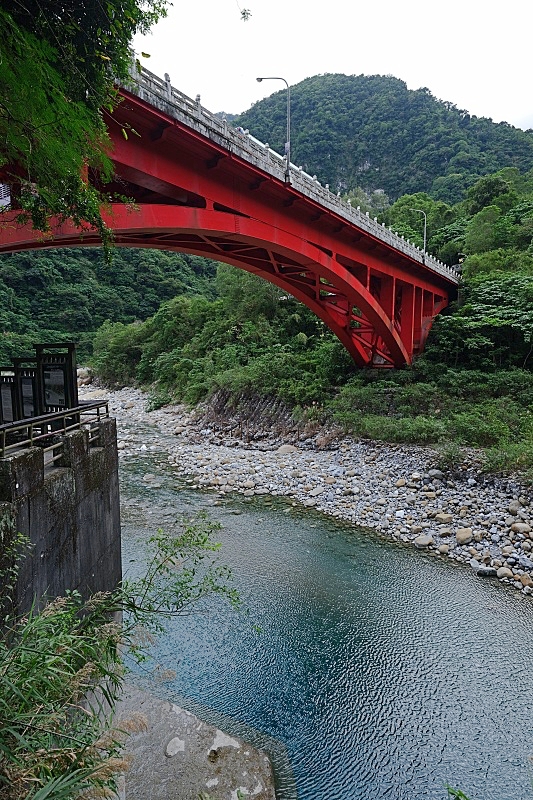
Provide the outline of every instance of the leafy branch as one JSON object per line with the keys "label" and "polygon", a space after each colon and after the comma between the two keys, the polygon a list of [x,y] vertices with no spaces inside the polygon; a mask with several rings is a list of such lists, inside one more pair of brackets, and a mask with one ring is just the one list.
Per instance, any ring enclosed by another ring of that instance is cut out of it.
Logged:
{"label": "leafy branch", "polygon": [[230,571],[215,559],[220,547],[211,536],[220,527],[202,514],[192,520],[184,520],[179,535],[168,535],[160,530],[149,540],[150,557],[146,574],[140,578],[123,581],[114,591],[98,593],[84,601],[76,591],[48,602],[41,611],[35,606],[25,617],[16,619],[5,613],[0,621],[3,632],[0,638],[0,796],[5,800],[67,800],[87,791],[104,793],[116,789],[117,779],[127,766],[121,754],[129,730],[141,729],[144,723],[140,718],[122,723],[120,729],[109,725],[110,714],[120,696],[125,674],[123,658],[127,653],[141,661],[146,657],[146,645],[172,616],[189,613],[193,604],[213,593],[226,600],[232,608],[239,608],[239,596],[229,584]]}

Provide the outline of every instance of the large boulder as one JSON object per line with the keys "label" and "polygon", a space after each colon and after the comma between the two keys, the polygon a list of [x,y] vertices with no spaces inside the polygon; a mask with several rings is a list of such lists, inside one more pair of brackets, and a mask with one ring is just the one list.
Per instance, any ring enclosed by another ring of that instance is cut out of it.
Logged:
{"label": "large boulder", "polygon": [[473,538],[473,533],[472,529],[467,527],[468,528],[459,528],[456,533],[456,540],[458,545],[462,545],[467,544],[471,542]]}
{"label": "large boulder", "polygon": [[513,578],[513,573],[511,569],[507,567],[501,566],[497,571],[497,576],[499,579],[506,578]]}
{"label": "large boulder", "polygon": [[529,534],[531,531],[531,527],[528,523],[522,522],[514,522],[511,526],[511,530],[515,533],[519,533],[525,535]]}
{"label": "large boulder", "polygon": [[416,537],[413,542],[415,546],[419,549],[424,549],[428,547],[433,544],[433,537],[430,535],[425,535],[423,534]]}

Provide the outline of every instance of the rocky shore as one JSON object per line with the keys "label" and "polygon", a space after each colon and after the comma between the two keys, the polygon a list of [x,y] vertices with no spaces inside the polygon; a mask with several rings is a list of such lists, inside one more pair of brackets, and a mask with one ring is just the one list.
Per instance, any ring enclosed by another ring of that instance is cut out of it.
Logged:
{"label": "rocky shore", "polygon": [[[179,405],[146,412],[147,396],[138,390],[127,388],[114,392],[97,391],[98,396],[109,396],[111,414],[118,419],[120,453],[131,453],[146,447],[139,436],[139,423],[148,423],[159,430],[161,450],[167,452],[169,461],[179,474],[186,477],[192,488],[209,489],[221,494],[236,492],[248,497],[266,494],[285,497],[294,506],[300,504],[363,527],[377,529],[387,536],[440,557],[466,563],[480,576],[494,577],[527,595],[533,594],[533,509],[529,489],[512,480],[483,475],[474,459],[451,472],[437,467],[438,455],[429,448],[390,445],[353,439],[322,430],[284,437],[255,434],[241,424],[209,425],[209,414],[188,411]],[[82,397],[96,397],[94,388],[88,386],[81,389]]]}

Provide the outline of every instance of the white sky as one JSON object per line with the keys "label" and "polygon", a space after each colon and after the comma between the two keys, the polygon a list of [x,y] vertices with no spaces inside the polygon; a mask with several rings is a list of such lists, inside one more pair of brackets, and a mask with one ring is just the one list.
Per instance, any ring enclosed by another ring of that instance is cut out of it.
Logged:
{"label": "white sky", "polygon": [[167,71],[174,87],[192,97],[200,93],[202,105],[213,112],[241,113],[256,101],[283,88],[282,82],[256,82],[256,76],[282,76],[292,85],[308,77],[323,73],[366,74],[390,74],[405,81],[410,90],[426,86],[436,98],[449,101],[470,113],[526,128],[533,126],[533,3],[529,0],[492,0],[390,0],[355,2],[348,0],[306,0],[239,0],[241,6],[253,12],[248,22],[241,21],[237,0],[175,0],[175,5],[147,37],[138,37],[133,44],[137,52],[150,52],[150,59],[141,59],[143,65],[161,77]]}

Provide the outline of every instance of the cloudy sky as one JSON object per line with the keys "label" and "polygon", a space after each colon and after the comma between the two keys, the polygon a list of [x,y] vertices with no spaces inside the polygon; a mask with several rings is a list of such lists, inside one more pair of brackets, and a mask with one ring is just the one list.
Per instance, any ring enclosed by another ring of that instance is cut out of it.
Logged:
{"label": "cloudy sky", "polygon": [[[255,81],[256,76],[282,76],[292,85],[310,76],[326,73],[363,74],[389,74],[404,80],[410,90],[426,86],[436,98],[451,102],[470,113],[526,128],[533,126],[533,4],[528,0],[507,0],[498,4],[480,0],[448,0],[438,3],[425,0],[383,0],[377,2],[278,0],[229,0],[174,0],[174,6],[149,36],[135,39],[135,51],[150,53],[150,59],[141,59],[146,68],[159,75],[169,73],[173,86],[192,97],[200,93],[202,104],[211,111],[242,112],[256,101],[284,87],[282,83]],[[253,12],[248,22],[241,21],[239,6]]]}

